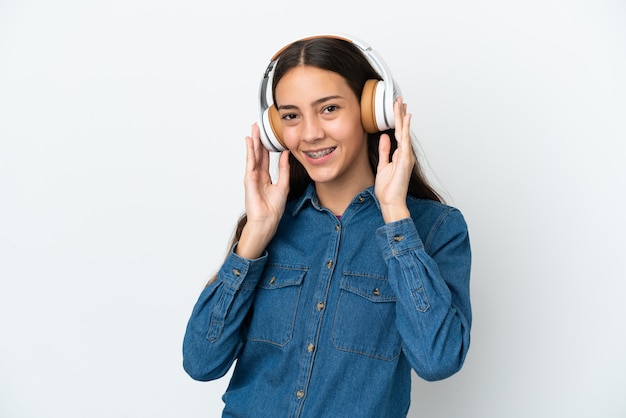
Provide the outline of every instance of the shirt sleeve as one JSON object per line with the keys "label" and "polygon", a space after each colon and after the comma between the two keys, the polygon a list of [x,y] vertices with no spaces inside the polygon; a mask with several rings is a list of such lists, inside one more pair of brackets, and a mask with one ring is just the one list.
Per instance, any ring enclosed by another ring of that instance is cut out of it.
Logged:
{"label": "shirt sleeve", "polygon": [[403,342],[403,350],[418,375],[426,380],[438,380],[446,378],[460,370],[464,362],[470,342],[471,313],[469,283],[470,275],[471,253],[467,226],[460,212],[452,208],[442,214],[422,242],[413,220],[409,218],[387,224],[377,229],[377,239],[388,267],[389,281],[396,295],[396,324]]}
{"label": "shirt sleeve", "polygon": [[267,258],[267,253],[255,260],[240,258],[234,251],[235,245],[218,272],[217,279],[202,291],[192,311],[183,341],[183,368],[193,379],[204,381],[212,380],[223,376],[228,371],[243,347],[243,342],[241,329],[252,303],[256,285],[262,274]]}

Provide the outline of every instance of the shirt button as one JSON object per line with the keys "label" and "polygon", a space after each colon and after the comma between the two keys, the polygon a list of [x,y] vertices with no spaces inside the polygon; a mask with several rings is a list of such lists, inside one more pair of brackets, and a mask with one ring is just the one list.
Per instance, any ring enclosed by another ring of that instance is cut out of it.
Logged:
{"label": "shirt button", "polygon": [[238,269],[233,269],[232,271],[235,276],[240,276],[241,274],[240,270]]}
{"label": "shirt button", "polygon": [[318,302],[317,307],[318,311],[319,311],[323,310],[325,306],[323,302]]}
{"label": "shirt button", "polygon": [[394,236],[394,241],[399,242],[403,240],[404,238],[404,236],[402,235],[398,235]]}
{"label": "shirt button", "polygon": [[330,269],[332,267],[333,263],[333,261],[331,260],[329,260],[326,265],[326,267]]}
{"label": "shirt button", "polygon": [[335,225],[335,229],[338,233],[340,230],[340,225]]}
{"label": "shirt button", "polygon": [[372,293],[373,293],[374,296],[380,296],[380,290],[377,288],[375,288]]}
{"label": "shirt button", "polygon": [[296,393],[296,396],[300,399],[304,396],[304,392],[302,390],[298,390]]}
{"label": "shirt button", "polygon": [[315,347],[313,343],[310,343],[307,347],[308,352],[311,353],[315,350]]}
{"label": "shirt button", "polygon": [[275,276],[274,276],[270,278],[269,283],[270,284],[274,284],[276,280]]}
{"label": "shirt button", "polygon": [[361,195],[359,195],[358,198],[359,202],[363,202],[365,200],[363,196]]}

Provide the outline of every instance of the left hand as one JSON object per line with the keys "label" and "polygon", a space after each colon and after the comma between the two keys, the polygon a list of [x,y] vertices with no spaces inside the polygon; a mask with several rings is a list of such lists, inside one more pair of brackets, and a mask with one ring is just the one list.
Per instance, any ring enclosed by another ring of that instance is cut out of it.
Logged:
{"label": "left hand", "polygon": [[379,145],[379,160],[375,182],[375,194],[380,204],[383,217],[386,223],[396,221],[411,216],[406,203],[409,181],[415,162],[415,157],[410,138],[410,124],[411,114],[407,113],[407,105],[403,102],[402,97],[398,97],[394,103],[395,127],[395,134],[398,144],[397,148],[390,157],[391,140],[388,134],[381,134]]}

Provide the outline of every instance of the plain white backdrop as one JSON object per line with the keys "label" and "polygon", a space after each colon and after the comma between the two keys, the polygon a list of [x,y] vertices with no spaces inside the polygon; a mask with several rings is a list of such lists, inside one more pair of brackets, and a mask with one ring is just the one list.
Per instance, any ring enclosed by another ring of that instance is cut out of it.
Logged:
{"label": "plain white backdrop", "polygon": [[243,202],[244,139],[256,117],[257,85],[271,55],[286,43],[312,33],[343,32],[365,40],[384,57],[403,90],[429,173],[452,204],[462,209],[469,224],[474,254],[472,281],[474,322],[472,346],[463,371],[447,380],[430,384],[414,377],[410,417],[546,417],[626,417],[626,303],[626,223],[624,219],[626,180],[626,4],[618,0],[438,1],[207,2],[194,0],[36,1],[0,0],[0,417],[7,418],[219,417],[227,379],[206,383],[192,381],[181,369],[181,345],[187,318],[204,283],[219,266]]}

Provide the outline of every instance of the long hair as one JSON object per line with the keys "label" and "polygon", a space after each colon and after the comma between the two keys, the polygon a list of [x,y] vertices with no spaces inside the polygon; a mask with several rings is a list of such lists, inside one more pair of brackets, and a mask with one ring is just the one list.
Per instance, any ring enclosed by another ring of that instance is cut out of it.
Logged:
{"label": "long hair", "polygon": [[[310,66],[336,73],[343,77],[359,101],[366,81],[370,79],[382,79],[356,45],[346,40],[330,37],[315,37],[310,39],[300,40],[295,42],[286,47],[279,57],[274,72],[272,88],[272,93],[274,97],[277,84],[285,74],[293,68],[299,66]],[[414,148],[415,162],[409,182],[408,194],[414,197],[431,200],[444,203],[443,199],[429,183],[422,171]],[[291,153],[289,157],[290,169],[290,187],[287,201],[296,199],[301,196],[312,180],[300,162]],[[379,158],[378,147],[381,134],[385,133],[389,135],[391,144],[390,156],[397,148],[397,141],[394,128],[383,132],[368,134],[368,157],[372,172],[376,175]],[[232,237],[230,248],[238,241],[247,220],[245,212],[239,219],[237,226]]]}
{"label": "long hair", "polygon": [[[357,46],[346,40],[329,37],[319,37],[297,41],[288,46],[281,54],[275,67],[272,89],[274,97],[277,84],[288,71],[297,66],[310,66],[336,73],[343,77],[359,101],[365,84],[367,80],[381,78]],[[443,199],[428,182],[422,171],[417,154],[413,151],[416,157],[408,188],[408,194],[420,198],[443,202]],[[290,154],[290,190],[288,200],[297,199],[312,180],[300,162]],[[391,137],[391,156],[397,147],[397,141],[394,128],[383,132],[368,134],[368,154],[371,170],[376,175],[379,158],[378,145],[381,134],[386,133]]]}

